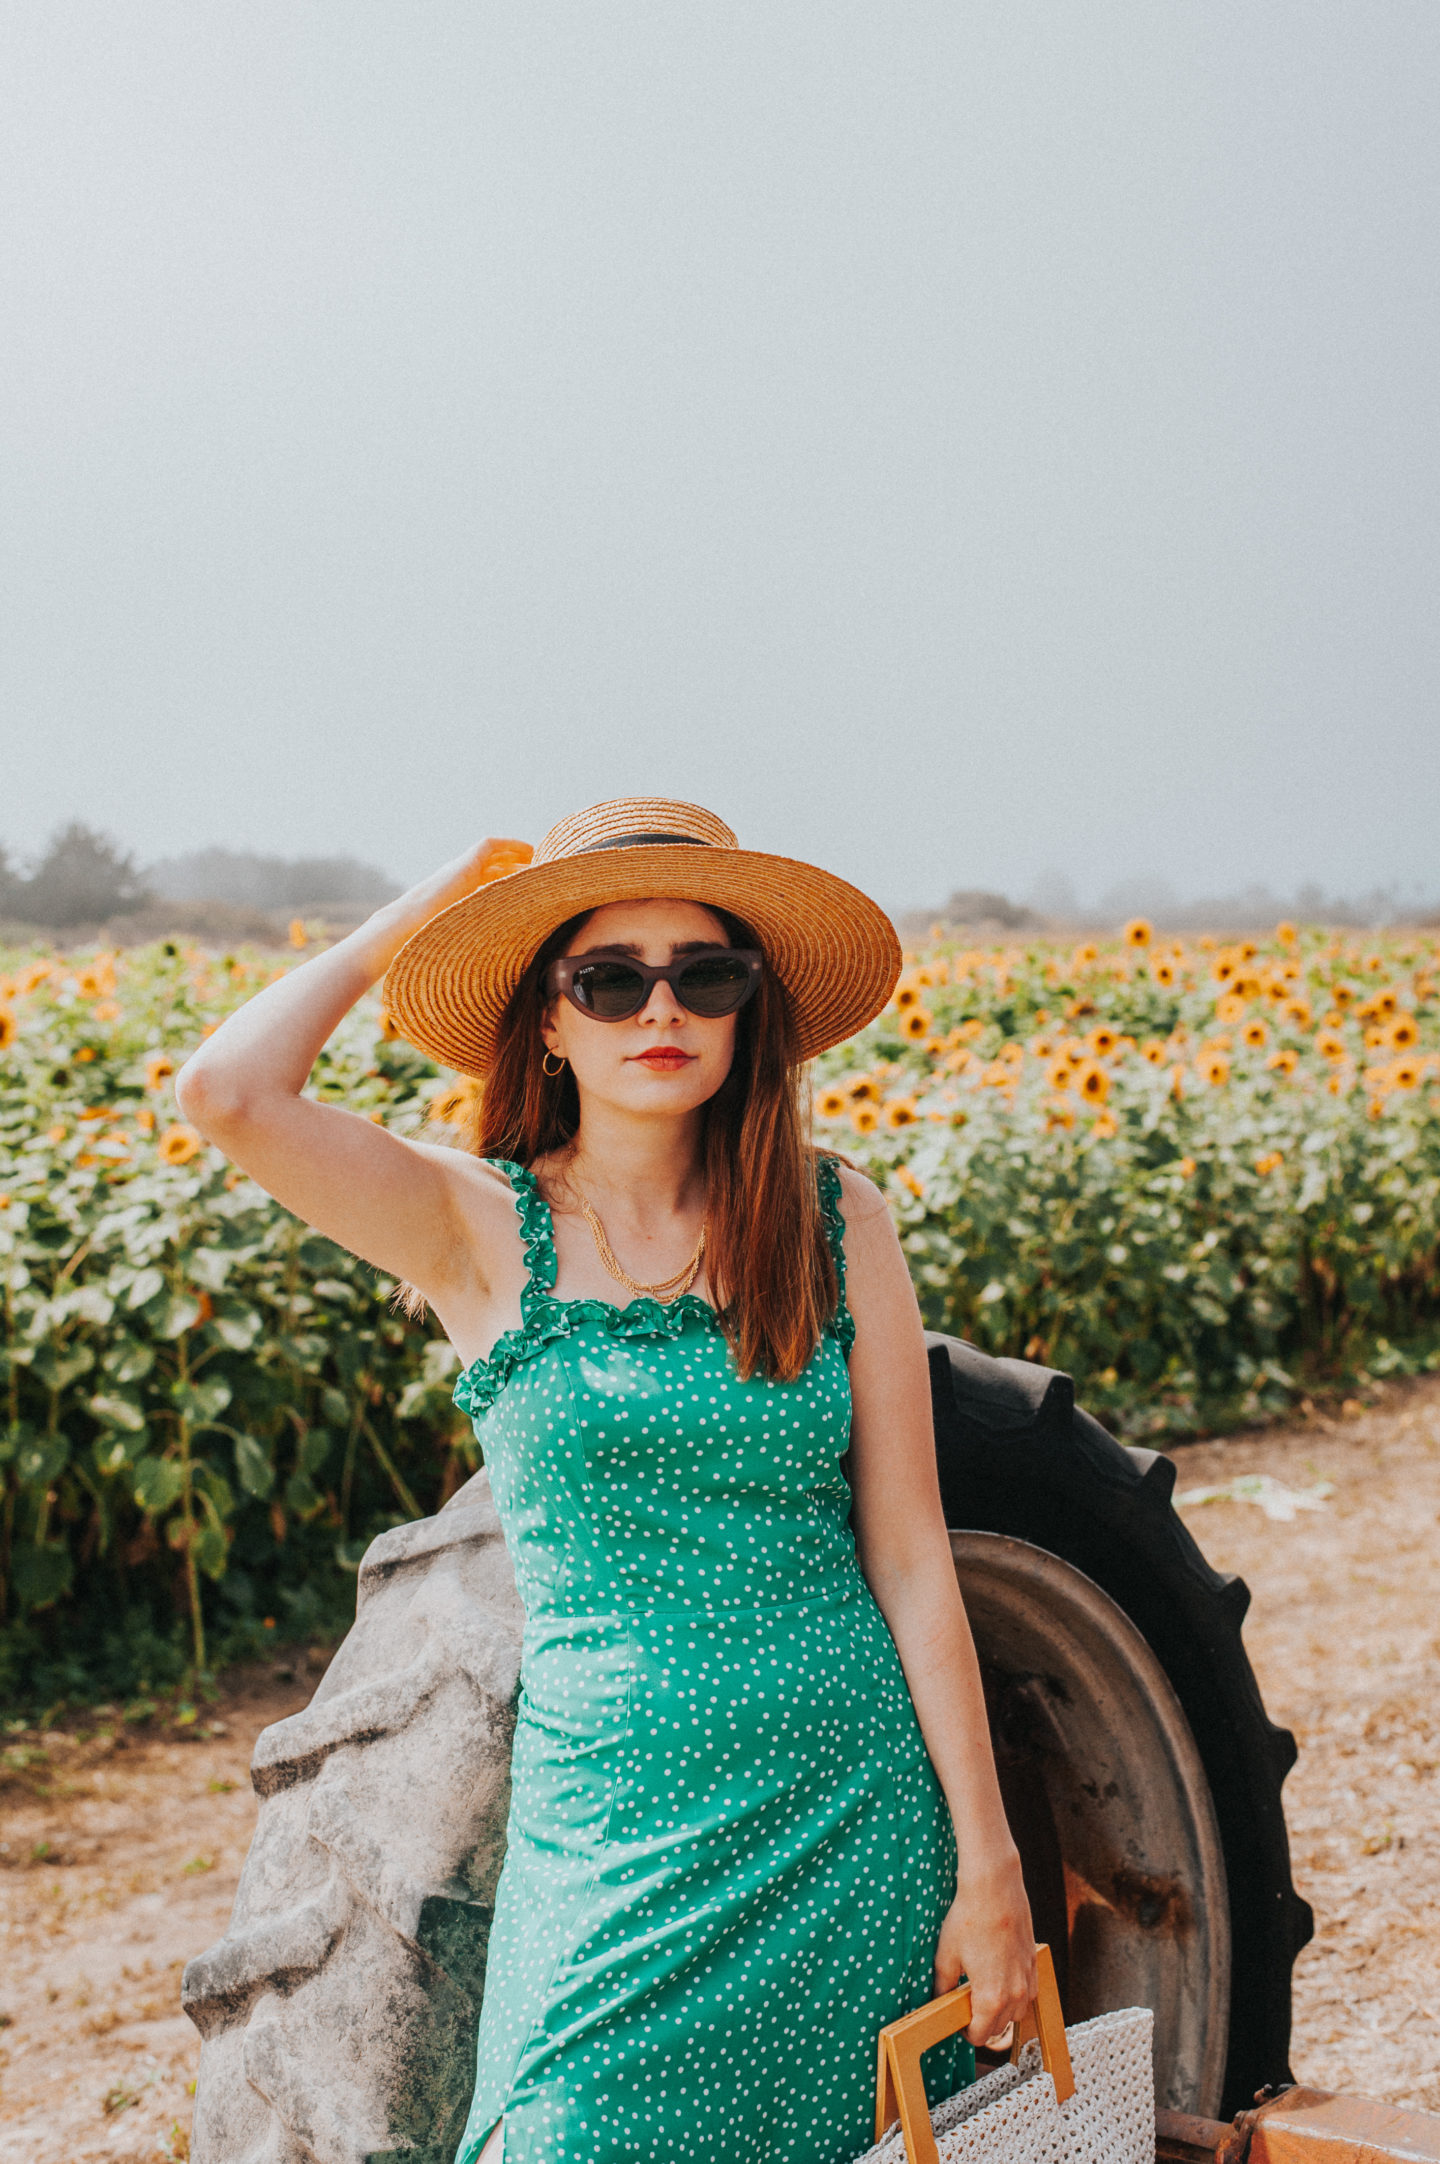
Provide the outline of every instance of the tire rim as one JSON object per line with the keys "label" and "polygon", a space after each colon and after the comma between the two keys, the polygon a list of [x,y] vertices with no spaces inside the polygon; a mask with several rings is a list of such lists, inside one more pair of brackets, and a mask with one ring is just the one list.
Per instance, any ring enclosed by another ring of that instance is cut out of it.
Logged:
{"label": "tire rim", "polygon": [[1219,2109],[1227,2055],[1231,1949],[1225,1864],[1209,1785],[1182,1706],[1150,1646],[1116,1603],[1080,1570],[1045,1551],[1007,1535],[952,1531],[950,1545],[977,1647],[1006,1807],[1025,1869],[1037,1936],[1053,1946],[1067,2022],[1133,2004],[1153,2008],[1157,2103],[1209,2118]]}

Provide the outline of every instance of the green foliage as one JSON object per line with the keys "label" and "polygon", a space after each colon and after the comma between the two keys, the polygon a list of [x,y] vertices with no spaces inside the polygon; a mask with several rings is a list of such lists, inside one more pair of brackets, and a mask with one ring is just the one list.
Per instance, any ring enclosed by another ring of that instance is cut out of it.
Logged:
{"label": "green foliage", "polygon": [[[393,1284],[293,1219],[175,1118],[168,1076],[208,1026],[273,973],[256,959],[216,963],[172,949],[10,978],[13,1039],[0,1057],[0,1255],[5,1324],[0,1364],[0,1698],[34,1705],[67,1696],[127,1696],[295,1635],[343,1630],[353,1610],[354,1570],[368,1540],[385,1527],[432,1508],[475,1461],[472,1441],[448,1401],[455,1360],[449,1348],[393,1311]],[[318,1064],[313,1089],[408,1131],[420,1125],[436,1071],[409,1048],[387,1040],[373,1004],[350,1016]]]}

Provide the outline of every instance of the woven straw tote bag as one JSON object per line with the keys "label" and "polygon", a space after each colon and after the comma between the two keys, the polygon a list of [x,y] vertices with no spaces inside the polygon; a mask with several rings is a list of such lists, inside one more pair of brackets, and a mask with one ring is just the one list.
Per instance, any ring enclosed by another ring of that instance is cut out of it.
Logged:
{"label": "woven straw tote bag", "polygon": [[929,2111],[920,2066],[921,2052],[967,2026],[972,2015],[968,1985],[935,2000],[880,2032],[875,2145],[856,2164],[1043,2164],[1155,2164],[1155,2122],[1151,2010],[1123,2009],[1065,2028],[1048,1947],[1038,1946],[1039,1991],[1028,2018],[1018,2026],[1011,2060]]}

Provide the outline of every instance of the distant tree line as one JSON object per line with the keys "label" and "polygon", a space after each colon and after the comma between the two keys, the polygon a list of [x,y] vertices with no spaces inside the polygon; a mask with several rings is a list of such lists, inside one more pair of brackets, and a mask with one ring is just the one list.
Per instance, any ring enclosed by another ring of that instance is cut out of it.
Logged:
{"label": "distant tree line", "polygon": [[286,858],[217,847],[162,860],[143,869],[116,840],[78,820],[60,827],[34,863],[22,868],[0,844],[0,919],[60,930],[99,925],[166,902],[218,902],[266,911],[289,912],[322,905],[372,907],[392,898],[398,888],[381,870],[349,857]]}

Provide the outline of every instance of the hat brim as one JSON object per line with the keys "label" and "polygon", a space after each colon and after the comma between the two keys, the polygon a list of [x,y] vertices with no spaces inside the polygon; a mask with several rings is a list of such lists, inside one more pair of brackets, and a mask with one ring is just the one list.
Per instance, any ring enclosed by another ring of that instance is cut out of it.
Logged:
{"label": "hat brim", "polygon": [[882,1011],[894,989],[903,960],[896,930],[879,906],[845,880],[799,860],[757,852],[681,843],[608,848],[529,865],[476,890],[428,920],[400,949],[383,980],[384,1005],[400,1033],[438,1062],[461,1073],[483,1078],[493,1062],[499,1021],[528,964],[548,936],[572,916],[618,901],[660,898],[692,901],[726,910],[750,924],[793,1004],[801,1059],[810,1058],[853,1035]]}

